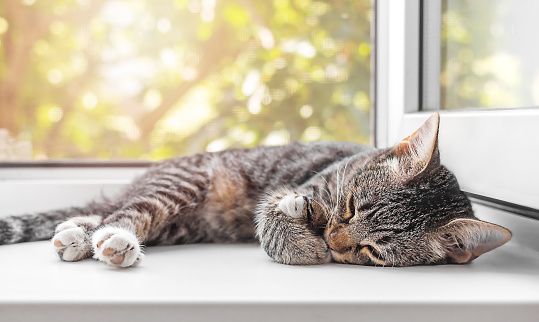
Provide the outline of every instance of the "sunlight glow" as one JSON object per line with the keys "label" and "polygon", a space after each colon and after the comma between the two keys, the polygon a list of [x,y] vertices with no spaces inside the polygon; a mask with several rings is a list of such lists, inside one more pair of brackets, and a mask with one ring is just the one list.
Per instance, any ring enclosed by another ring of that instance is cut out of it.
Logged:
{"label": "sunlight glow", "polygon": [[52,69],[47,73],[47,77],[48,81],[52,84],[59,84],[63,79],[63,75],[61,71],[57,69]]}
{"label": "sunlight glow", "polygon": [[89,110],[94,109],[98,102],[97,96],[93,93],[91,92],[87,92],[82,98],[82,103],[86,110],[87,109]]}
{"label": "sunlight glow", "polygon": [[140,131],[133,119],[127,116],[119,115],[111,115],[107,117],[107,124],[110,129],[117,131],[124,134],[127,139],[131,140],[137,140],[140,136]]}
{"label": "sunlight glow", "polygon": [[313,58],[316,54],[316,50],[310,43],[306,41],[301,41],[297,46],[297,53],[306,58]]}
{"label": "sunlight glow", "polygon": [[0,17],[0,34],[1,34],[5,33],[8,29],[9,25],[6,19]]}
{"label": "sunlight glow", "polygon": [[309,105],[303,105],[300,110],[300,116],[305,119],[309,118],[313,113],[313,108]]}
{"label": "sunlight glow", "polygon": [[135,20],[135,12],[133,9],[133,7],[122,1],[109,1],[104,4],[101,13],[101,18],[106,22],[113,25],[124,27],[131,25]]}
{"label": "sunlight glow", "polygon": [[229,146],[228,140],[225,138],[220,138],[211,142],[207,145],[206,150],[208,152],[216,152],[224,150]]}
{"label": "sunlight glow", "polygon": [[183,68],[181,74],[182,78],[187,81],[191,81],[195,79],[198,75],[198,72],[196,68],[188,66],[187,66]]}
{"label": "sunlight glow", "polygon": [[275,41],[273,35],[269,29],[265,28],[259,28],[258,33],[261,43],[262,47],[265,49],[270,49],[274,47],[275,43]]}
{"label": "sunlight glow", "polygon": [[110,92],[113,95],[118,95],[118,93],[129,96],[134,96],[140,93],[145,88],[143,83],[155,77],[155,73],[156,69],[154,64],[150,61],[141,58],[137,59],[123,60],[123,61],[108,65],[106,69],[103,70],[103,75],[108,84],[104,91]]}
{"label": "sunlight glow", "polygon": [[167,67],[173,67],[177,65],[178,60],[176,55],[173,49],[169,48],[165,48],[161,50],[160,54],[160,58],[163,64]]}
{"label": "sunlight glow", "polygon": [[171,27],[171,23],[169,19],[165,18],[161,18],[157,20],[157,24],[156,25],[158,30],[162,33],[166,33],[170,31]]}
{"label": "sunlight glow", "polygon": [[259,85],[261,76],[259,71],[255,70],[251,70],[246,76],[242,86],[242,92],[245,96],[249,96],[253,94]]}
{"label": "sunlight glow", "polygon": [[143,103],[146,108],[150,110],[152,110],[158,107],[162,102],[162,96],[160,92],[158,90],[154,89],[149,89],[144,96]]}
{"label": "sunlight glow", "polygon": [[312,127],[308,127],[304,132],[304,136],[307,141],[314,141],[318,140],[321,136],[322,133],[320,128],[315,126],[310,126]]}
{"label": "sunlight glow", "polygon": [[279,130],[281,131],[276,131],[272,132],[268,135],[264,141],[264,144],[269,145],[281,145],[289,143],[290,138],[290,134],[288,131],[284,130]]}
{"label": "sunlight glow", "polygon": [[249,99],[247,104],[249,112],[254,115],[259,114],[261,110],[262,106],[262,102],[264,98],[264,95],[266,90],[264,85],[259,85],[255,91],[251,96]]}
{"label": "sunlight glow", "polygon": [[[355,76],[352,84],[338,84],[357,66],[368,66],[369,60],[363,57],[369,37],[360,23],[370,0],[346,0],[339,10],[318,0],[276,0],[247,3],[240,1],[193,0],[150,1],[146,0],[0,0],[0,11],[9,7],[8,14],[0,13],[0,49],[6,50],[8,45],[20,52],[29,52],[21,57],[0,56],[0,63],[17,71],[16,64],[23,66],[19,85],[6,87],[18,100],[8,101],[16,111],[15,125],[18,121],[34,145],[33,157],[44,159],[70,158],[85,159],[145,158],[157,160],[200,151],[218,151],[231,147],[286,144],[292,140],[312,140],[326,136],[335,140],[349,137],[362,141],[361,130],[347,125],[332,127],[332,133],[321,126],[329,119],[345,119],[351,115],[345,108],[334,111],[332,97],[323,93],[348,93],[351,109],[368,106],[368,97],[354,95],[360,91],[368,94],[368,87]],[[351,29],[335,26],[340,20],[340,10],[350,13]],[[12,1],[19,4],[12,6],[4,4]]]}
{"label": "sunlight glow", "polygon": [[53,122],[57,122],[61,120],[63,116],[63,112],[61,108],[57,106],[53,106],[55,107],[50,108],[48,112],[48,118]]}

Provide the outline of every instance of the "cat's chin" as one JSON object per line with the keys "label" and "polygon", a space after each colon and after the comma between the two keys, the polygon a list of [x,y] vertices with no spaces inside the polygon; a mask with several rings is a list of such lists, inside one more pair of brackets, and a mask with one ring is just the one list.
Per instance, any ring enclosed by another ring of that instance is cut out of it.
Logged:
{"label": "cat's chin", "polygon": [[328,262],[332,262],[330,261],[341,263],[347,263],[347,262],[344,257],[344,255],[337,252],[331,249],[328,250],[330,251],[328,257],[329,258]]}

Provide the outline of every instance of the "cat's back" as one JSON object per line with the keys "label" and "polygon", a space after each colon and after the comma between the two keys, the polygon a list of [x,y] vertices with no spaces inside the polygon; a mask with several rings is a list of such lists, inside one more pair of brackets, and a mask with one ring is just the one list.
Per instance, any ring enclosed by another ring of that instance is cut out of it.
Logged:
{"label": "cat's back", "polygon": [[244,175],[249,177],[251,181],[257,183],[263,188],[273,187],[281,185],[300,185],[317,173],[321,172],[332,165],[355,154],[364,153],[375,150],[373,147],[349,142],[314,142],[308,143],[295,142],[282,146],[262,146],[250,149],[233,149],[220,152],[215,157],[220,161],[216,162],[229,171],[237,171]]}
{"label": "cat's back", "polygon": [[253,148],[231,149],[218,152],[209,152],[180,157],[158,163],[151,167],[147,173],[139,179],[133,188],[142,187],[148,182],[156,181],[162,176],[174,174],[184,177],[187,181],[200,182],[201,187],[217,187],[223,191],[235,191],[234,187],[254,197],[265,190],[285,185],[294,185],[299,186],[318,173],[322,172],[344,159],[356,154],[360,154],[375,150],[373,147],[349,142],[314,142],[308,143],[294,142],[289,144],[280,146],[261,146]]}
{"label": "cat's back", "polygon": [[283,164],[288,162],[309,164],[319,158],[323,158],[327,160],[338,160],[354,154],[375,150],[371,146],[350,142],[328,141],[321,141],[319,142],[293,142],[287,145],[275,146],[263,146],[247,149],[232,149],[218,152],[219,156],[228,159],[242,159],[247,162],[253,162],[257,165],[276,163]]}

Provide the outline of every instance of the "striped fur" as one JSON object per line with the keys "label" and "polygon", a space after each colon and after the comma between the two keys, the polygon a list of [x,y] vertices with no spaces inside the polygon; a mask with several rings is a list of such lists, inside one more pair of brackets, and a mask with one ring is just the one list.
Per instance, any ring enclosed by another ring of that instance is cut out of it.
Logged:
{"label": "striped fur", "polygon": [[[79,260],[91,256],[110,265],[125,267],[135,265],[143,258],[142,246],[196,243],[238,243],[260,241],[263,249],[278,262],[288,264],[320,264],[332,259],[344,263],[399,266],[440,263],[469,260],[479,252],[457,253],[457,246],[466,245],[461,236],[471,236],[473,247],[478,247],[478,240],[483,240],[494,248],[511,238],[506,230],[499,230],[497,234],[489,232],[495,225],[483,226],[474,218],[469,200],[460,190],[454,176],[440,164],[437,146],[437,136],[437,120],[430,119],[426,122],[428,128],[417,132],[392,149],[377,150],[367,146],[340,142],[294,143],[285,146],[227,150],[222,152],[197,154],[157,163],[135,181],[117,199],[93,202],[84,207],[64,209],[45,213],[8,217],[0,220],[0,245],[51,238],[60,258],[67,261]],[[457,233],[455,224],[444,230],[445,225],[459,218],[473,219],[475,224],[484,228],[466,227],[466,234]],[[481,239],[473,234],[482,232],[486,236],[497,236],[498,240]],[[406,146],[415,142],[432,147],[420,149]],[[282,210],[294,209],[294,215]],[[294,202],[291,207],[281,202]],[[431,136],[417,138],[413,135]]]}

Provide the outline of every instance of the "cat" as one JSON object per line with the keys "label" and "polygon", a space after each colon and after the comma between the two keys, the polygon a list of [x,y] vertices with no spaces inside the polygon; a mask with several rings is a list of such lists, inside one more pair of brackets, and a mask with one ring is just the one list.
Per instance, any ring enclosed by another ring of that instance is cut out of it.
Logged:
{"label": "cat", "polygon": [[322,264],[331,261],[354,264],[382,266],[406,266],[426,264],[467,263],[510,240],[512,234],[503,227],[482,221],[474,217],[470,201],[460,189],[455,176],[441,164],[438,146],[439,114],[433,114],[417,131],[391,148],[379,149],[353,143],[334,142],[294,143],[282,146],[265,146],[248,149],[233,149],[220,152],[195,154],[157,163],[135,181],[118,197],[86,205],[42,213],[0,218],[0,245],[53,238],[51,243],[63,261],[76,261],[90,257],[116,267],[136,266],[144,257],[142,246],[200,243],[238,243],[259,241],[265,252],[278,263],[303,265]]}

